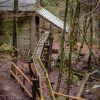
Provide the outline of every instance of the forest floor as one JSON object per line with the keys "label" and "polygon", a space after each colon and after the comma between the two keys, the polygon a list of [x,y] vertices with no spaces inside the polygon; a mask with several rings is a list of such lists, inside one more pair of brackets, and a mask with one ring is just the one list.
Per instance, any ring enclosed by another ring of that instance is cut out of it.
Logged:
{"label": "forest floor", "polygon": [[[2,54],[4,53],[0,54],[0,100],[29,100],[31,99],[27,96],[28,95],[21,90],[21,89],[12,78],[10,74],[11,62],[11,58],[9,54]],[[58,54],[52,54],[53,59],[55,59],[55,61],[53,61],[53,62],[50,74],[49,75],[51,82],[53,82],[53,88],[54,92],[56,89],[58,74],[58,70],[56,65],[57,57],[58,59]],[[85,56],[81,58],[76,67],[79,70],[83,71],[84,67],[83,63],[86,59],[87,61],[87,55],[89,52],[89,51],[86,46],[86,48],[83,49],[83,51],[85,54]],[[70,95],[75,95],[76,97],[79,87],[79,83],[77,82],[81,81],[77,78],[76,77],[72,85],[71,86]],[[66,90],[67,82],[66,73],[63,74],[61,85],[60,88],[60,93],[62,93],[66,94]],[[22,62],[20,60],[18,63],[20,67],[21,70],[26,74],[28,74],[28,64],[26,62]],[[93,51],[97,58],[98,56],[99,58],[100,54],[99,50],[94,47],[93,50]],[[88,97],[86,94],[86,98],[89,100],[98,100],[100,99],[95,99],[95,97],[94,96],[90,94]],[[54,49],[59,49],[59,44],[55,43],[54,44]],[[100,61],[98,59],[98,61],[100,65]],[[85,70],[87,70],[86,68]]]}

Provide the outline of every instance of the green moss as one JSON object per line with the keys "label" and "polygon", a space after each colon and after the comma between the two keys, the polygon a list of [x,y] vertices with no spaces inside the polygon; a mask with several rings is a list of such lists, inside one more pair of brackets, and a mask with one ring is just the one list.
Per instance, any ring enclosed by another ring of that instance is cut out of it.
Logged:
{"label": "green moss", "polygon": [[14,52],[15,50],[19,51],[17,49],[10,45],[4,44],[1,46],[0,47],[0,52]]}
{"label": "green moss", "polygon": [[12,25],[12,19],[10,18],[2,18],[2,39],[3,43],[5,43],[9,44],[10,42],[12,30],[13,23]]}

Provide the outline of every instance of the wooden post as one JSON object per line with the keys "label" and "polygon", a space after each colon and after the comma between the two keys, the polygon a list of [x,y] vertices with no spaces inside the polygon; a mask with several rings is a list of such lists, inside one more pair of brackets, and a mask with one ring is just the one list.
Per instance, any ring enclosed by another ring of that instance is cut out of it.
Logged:
{"label": "wooden post", "polygon": [[48,68],[48,58],[49,60],[48,53],[48,49],[46,43],[45,45],[45,49],[44,53],[45,51],[44,57],[45,55],[45,67]]}
{"label": "wooden post", "polygon": [[32,80],[33,85],[32,86],[32,97],[33,95],[32,100],[36,100],[36,88],[35,90],[36,86],[35,82],[36,81]]}
{"label": "wooden post", "polygon": [[[16,76],[18,73],[18,72],[14,65],[12,64],[11,67],[11,69]],[[12,59],[12,61],[13,63],[16,62],[16,58],[13,54]]]}
{"label": "wooden post", "polygon": [[37,77],[35,75],[35,72],[34,74],[31,67],[31,63],[33,63],[33,62],[32,58],[31,60],[27,62],[29,67],[29,72],[30,78],[35,77],[33,78]]}
{"label": "wooden post", "polygon": [[[23,76],[23,84],[25,87],[25,78]],[[24,88],[21,86],[22,91],[24,91]]]}
{"label": "wooden post", "polygon": [[36,95],[37,93],[40,98],[40,93],[38,89],[39,87],[39,78],[37,79],[32,79],[32,84],[33,82],[32,89],[32,96],[33,94],[32,100],[36,100]]}

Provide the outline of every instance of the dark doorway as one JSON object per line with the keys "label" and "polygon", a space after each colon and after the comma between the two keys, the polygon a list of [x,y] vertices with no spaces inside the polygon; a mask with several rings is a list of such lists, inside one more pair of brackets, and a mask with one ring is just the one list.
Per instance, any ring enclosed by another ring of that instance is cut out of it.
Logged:
{"label": "dark doorway", "polygon": [[36,27],[36,31],[39,32],[39,28],[40,20],[38,16],[35,16],[35,21]]}

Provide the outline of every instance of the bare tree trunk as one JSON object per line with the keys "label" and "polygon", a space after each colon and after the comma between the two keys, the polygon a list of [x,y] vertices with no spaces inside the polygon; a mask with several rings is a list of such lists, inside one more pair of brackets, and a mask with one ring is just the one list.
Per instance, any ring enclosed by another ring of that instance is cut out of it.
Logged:
{"label": "bare tree trunk", "polygon": [[59,90],[61,82],[62,75],[62,71],[64,67],[64,57],[65,59],[64,54],[64,47],[65,39],[66,27],[66,23],[68,11],[68,4],[69,0],[66,0],[66,6],[65,10],[64,23],[64,28],[63,33],[61,39],[61,47],[60,60],[60,65],[59,72],[57,85],[56,90],[56,92],[59,92]]}
{"label": "bare tree trunk", "polygon": [[[100,35],[99,33],[98,35],[98,40],[99,44],[98,42],[99,46],[99,50],[100,48]],[[100,34],[100,17],[98,14],[99,21],[98,25],[99,29],[99,32]],[[100,5],[98,9],[99,9],[99,13],[100,15]]]}
{"label": "bare tree trunk", "polygon": [[1,16],[0,21],[0,45],[4,44],[3,43],[2,35],[3,36],[4,35],[4,31],[3,24],[4,18],[2,14],[0,14],[0,18]]}
{"label": "bare tree trunk", "polygon": [[[72,52],[74,44],[74,38],[75,34],[74,36],[75,27],[76,27],[78,23],[76,21],[79,16],[80,10],[80,2],[81,1],[77,0],[77,3],[74,15],[73,20],[72,26],[69,39],[69,43],[70,47],[69,54],[68,67],[68,75],[67,88],[67,96],[69,94],[70,90],[70,86],[72,79],[72,74],[73,76],[72,69],[73,69],[72,66]],[[68,97],[67,100],[69,100]]]}
{"label": "bare tree trunk", "polygon": [[14,54],[13,61],[16,65],[17,63],[17,58],[18,54],[17,47],[17,17],[16,17],[18,10],[18,0],[14,0],[14,11],[13,24],[13,40]]}
{"label": "bare tree trunk", "polygon": [[[87,37],[86,36],[90,23],[90,18],[88,22],[87,21],[87,16],[83,19],[85,19],[83,27],[84,35],[85,39]],[[76,60],[75,67],[76,67],[78,62],[81,51],[85,42],[85,41],[84,37],[83,39],[79,50],[78,56]]]}
{"label": "bare tree trunk", "polygon": [[[90,20],[90,24],[91,22],[90,29],[90,48],[92,49],[93,36],[93,23],[92,25],[93,21],[92,15],[91,13]],[[88,61],[88,67],[90,67],[91,60],[91,56],[92,56],[90,51]],[[90,11],[92,11],[92,0],[91,2]]]}

